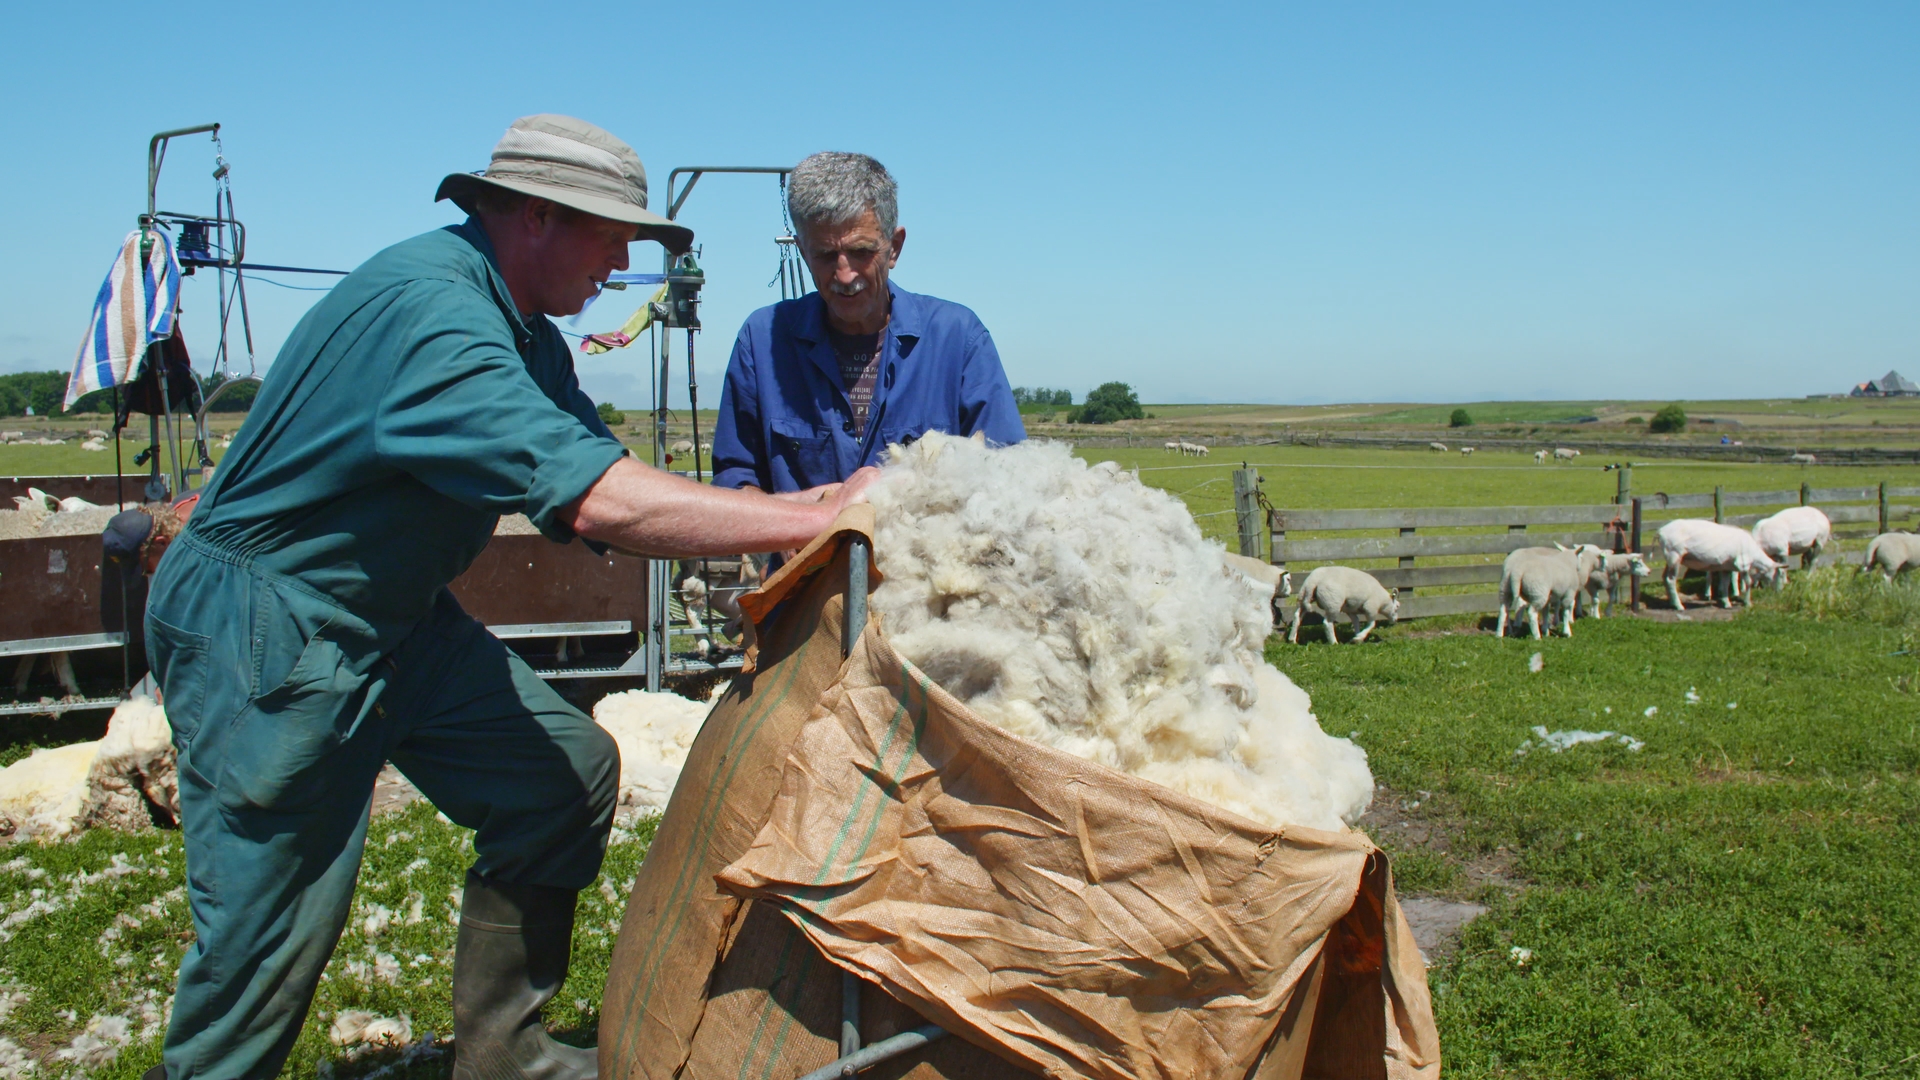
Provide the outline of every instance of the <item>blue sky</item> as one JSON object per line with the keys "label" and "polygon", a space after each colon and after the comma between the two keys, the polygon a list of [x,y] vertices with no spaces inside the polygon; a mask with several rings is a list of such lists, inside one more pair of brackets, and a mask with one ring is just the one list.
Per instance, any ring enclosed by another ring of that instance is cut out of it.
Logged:
{"label": "blue sky", "polygon": [[[94,291],[143,202],[145,140],[155,130],[219,120],[254,260],[347,269],[388,244],[456,219],[430,196],[443,173],[484,166],[491,145],[516,115],[547,111],[584,116],[632,142],[648,166],[659,207],[669,168],[698,164],[790,164],[815,149],[862,150],[897,175],[909,240],[897,281],[972,306],[992,329],[1013,383],[1074,389],[1120,378],[1150,401],[1301,402],[1510,398],[1779,396],[1838,390],[1895,366],[1920,376],[1920,6],[1909,4],[1050,5],[981,3],[945,6],[346,4],[11,5],[0,21],[14,47],[0,73],[10,151],[0,159],[6,259],[0,262],[0,371],[69,367]],[[710,274],[700,357],[709,393],[746,312],[773,300],[778,204],[771,179],[709,177],[685,206]],[[191,210],[211,202],[211,146],[199,137],[176,144],[163,177],[162,203]],[[644,403],[645,356],[631,349],[580,363],[588,391],[628,407]],[[315,295],[260,285],[250,290],[263,365]],[[204,367],[213,326],[210,286],[189,284],[185,325]],[[617,325],[623,309],[610,301],[588,313],[589,330]],[[656,266],[658,248],[635,245],[636,270]]]}

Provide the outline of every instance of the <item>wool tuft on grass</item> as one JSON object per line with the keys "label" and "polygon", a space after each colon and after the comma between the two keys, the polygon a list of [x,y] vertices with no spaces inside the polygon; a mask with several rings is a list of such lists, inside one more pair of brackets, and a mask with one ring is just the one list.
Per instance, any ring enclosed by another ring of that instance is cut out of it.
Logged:
{"label": "wool tuft on grass", "polygon": [[630,690],[604,696],[593,708],[593,719],[614,738],[620,753],[619,806],[641,810],[665,810],[691,745],[712,706],[710,701],[697,702],[673,693]]}
{"label": "wool tuft on grass", "polygon": [[170,732],[163,709],[151,698],[142,696],[121,703],[112,714],[106,734],[102,740],[40,750],[0,771],[0,828],[43,839],[61,839],[98,825],[129,831],[152,826],[157,815],[169,824],[179,818],[178,781]]}
{"label": "wool tuft on grass", "polygon": [[911,445],[894,447],[869,496],[876,510],[875,560],[884,579],[870,601],[894,647],[986,720],[1020,735],[1169,787],[1269,825],[1296,824],[1337,831],[1366,811],[1373,790],[1364,750],[1320,730],[1307,695],[1261,657],[1271,625],[1270,596],[1241,575],[1227,572],[1221,545],[1205,540],[1184,505],[1107,462],[1089,467],[1062,444],[1030,442],[993,450],[976,441],[930,433]]}

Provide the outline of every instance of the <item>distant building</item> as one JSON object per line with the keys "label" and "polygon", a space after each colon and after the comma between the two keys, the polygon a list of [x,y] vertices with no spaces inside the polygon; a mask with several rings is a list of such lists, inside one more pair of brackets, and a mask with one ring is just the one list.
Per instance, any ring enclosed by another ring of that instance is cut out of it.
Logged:
{"label": "distant building", "polygon": [[1851,392],[1851,396],[1859,397],[1920,396],[1920,386],[1902,376],[1896,371],[1889,371],[1884,377],[1857,385]]}

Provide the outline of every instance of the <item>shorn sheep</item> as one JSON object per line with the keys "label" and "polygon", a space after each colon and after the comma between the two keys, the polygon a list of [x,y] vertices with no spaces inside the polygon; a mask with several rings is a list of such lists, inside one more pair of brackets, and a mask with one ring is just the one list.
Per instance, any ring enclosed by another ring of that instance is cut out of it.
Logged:
{"label": "shorn sheep", "polygon": [[1448,448],[1444,443],[1435,441],[1428,444],[1430,450],[1434,452],[1441,453],[1447,452]]}
{"label": "shorn sheep", "polygon": [[1783,571],[1791,556],[1800,556],[1802,568],[1810,568],[1822,550],[1832,539],[1831,520],[1817,507],[1801,506],[1785,509],[1758,522],[1751,528],[1752,535],[1769,557],[1783,565]]}
{"label": "shorn sheep", "polygon": [[1580,594],[1586,588],[1589,578],[1603,562],[1605,553],[1592,545],[1582,545],[1576,549],[1553,547],[1528,547],[1510,552],[1503,563],[1499,595],[1500,608],[1495,635],[1504,637],[1510,614],[1516,617],[1519,608],[1526,607],[1531,638],[1541,638],[1541,614],[1547,614],[1549,632],[1556,623],[1564,636],[1571,637],[1574,612]]}
{"label": "shorn sheep", "polygon": [[1860,572],[1879,569],[1890,583],[1901,573],[1920,565],[1920,535],[1902,532],[1890,532],[1878,535],[1869,544]]}
{"label": "shorn sheep", "polygon": [[[1289,626],[1288,641],[1296,644],[1303,614],[1309,610],[1321,616],[1329,643],[1338,644],[1335,622],[1342,614],[1349,620],[1350,628],[1358,628],[1351,638],[1353,643],[1363,642],[1380,621],[1392,624],[1398,620],[1399,600],[1371,575],[1353,568],[1329,565],[1317,568],[1309,573],[1300,590],[1300,597]],[[1365,628],[1359,627],[1363,617],[1366,621]]]}
{"label": "shorn sheep", "polygon": [[1462,456],[1467,456],[1471,455],[1475,452],[1475,448],[1470,446],[1460,448],[1460,452]]}
{"label": "shorn sheep", "polygon": [[1290,573],[1270,563],[1229,552],[1223,552],[1226,572],[1237,575],[1251,584],[1268,603],[1269,611],[1278,614],[1278,601],[1293,595],[1292,582]]}
{"label": "shorn sheep", "polygon": [[1731,574],[1730,586],[1718,596],[1719,607],[1730,607],[1730,595],[1739,596],[1747,578],[1761,578],[1776,584],[1782,566],[1772,559],[1749,531],[1703,519],[1677,519],[1662,526],[1658,533],[1666,563],[1663,574],[1670,602],[1676,611],[1684,610],[1679,588],[1679,577],[1688,569],[1703,570],[1708,574],[1707,599],[1714,602],[1714,580],[1717,573]]}
{"label": "shorn sheep", "polygon": [[1611,596],[1612,587],[1624,577],[1628,577],[1636,590],[1639,579],[1650,575],[1650,568],[1641,555],[1634,553],[1607,553],[1602,556],[1600,563],[1588,577],[1585,592],[1590,613],[1597,618],[1601,613],[1601,596]]}
{"label": "shorn sheep", "polygon": [[1557,448],[1553,450],[1553,456],[1556,460],[1569,461],[1581,456],[1581,451],[1577,449],[1563,448]]}
{"label": "shorn sheep", "polygon": [[1536,451],[1533,456],[1536,464],[1545,464],[1549,457],[1549,451],[1544,449]]}
{"label": "shorn sheep", "polygon": [[1817,458],[1814,454],[1797,452],[1790,454],[1788,459],[1789,463],[1808,465],[1817,464]]}

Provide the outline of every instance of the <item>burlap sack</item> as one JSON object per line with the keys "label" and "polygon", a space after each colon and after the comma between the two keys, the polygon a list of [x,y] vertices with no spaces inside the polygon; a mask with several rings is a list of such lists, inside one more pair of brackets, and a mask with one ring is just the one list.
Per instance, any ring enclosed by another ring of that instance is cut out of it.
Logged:
{"label": "burlap sack", "polygon": [[924,1077],[1437,1077],[1438,1045],[1421,959],[1394,899],[1386,860],[1362,834],[1267,828],[1172,791],[1011,735],[981,720],[892,651],[876,621],[843,663],[840,621],[848,535],[871,534],[871,512],[859,507],[748,600],[760,636],[752,672],[737,680],[700,733],[630,898],[603,1004],[600,1071],[608,1078],[728,1077],[788,1080],[836,1059],[842,967],[865,979],[863,1033],[869,1043],[931,1019],[957,1035],[863,1075]]}

